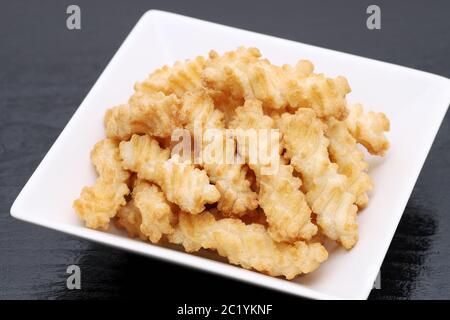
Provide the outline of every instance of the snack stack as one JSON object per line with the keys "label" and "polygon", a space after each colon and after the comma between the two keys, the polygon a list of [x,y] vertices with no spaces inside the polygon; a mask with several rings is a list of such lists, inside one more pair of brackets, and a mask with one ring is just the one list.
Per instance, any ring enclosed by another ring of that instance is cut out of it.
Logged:
{"label": "snack stack", "polygon": [[[230,263],[275,276],[283,276],[288,279],[314,270],[329,257],[323,243],[329,239],[350,250],[358,240],[357,212],[368,204],[372,183],[360,144],[372,155],[383,156],[390,145],[384,135],[389,129],[389,121],[383,113],[365,112],[360,104],[349,107],[345,98],[351,89],[345,77],[331,78],[315,73],[312,63],[301,59],[295,66],[277,66],[262,58],[258,48],[242,48],[220,55],[211,50],[208,59],[200,57],[157,69],[144,81],[136,84],[134,93],[126,104],[110,108],[105,115],[106,138],[95,145],[91,157],[99,176],[93,186],[83,188],[79,199],[74,201],[74,208],[87,227],[106,230],[112,220],[132,236],[155,243],[168,242],[181,245],[189,252],[210,249],[227,258]],[[249,136],[239,137],[239,132],[255,132],[257,143]],[[267,161],[261,161],[261,154],[266,155]]]}

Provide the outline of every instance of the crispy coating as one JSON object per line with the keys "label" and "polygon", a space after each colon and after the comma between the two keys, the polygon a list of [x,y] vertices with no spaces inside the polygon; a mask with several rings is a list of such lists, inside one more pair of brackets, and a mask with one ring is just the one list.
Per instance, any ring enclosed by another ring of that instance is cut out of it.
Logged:
{"label": "crispy coating", "polygon": [[156,140],[147,135],[141,135],[134,134],[129,141],[122,141],[119,146],[120,154],[123,168],[138,173],[141,168],[146,164],[150,162],[154,163],[159,162],[163,162],[169,159],[170,155],[170,150],[161,148]]}
{"label": "crispy coating", "polygon": [[135,91],[147,93],[150,92],[162,92],[167,95],[174,94],[181,98],[186,92],[192,91],[202,86],[201,79],[201,75],[206,61],[204,57],[200,56],[192,60],[178,61],[171,67],[165,66],[151,73],[147,79],[142,82],[135,84]]}
{"label": "crispy coating", "polygon": [[[203,167],[212,182],[220,193],[220,198],[218,202],[218,209],[227,215],[235,215],[240,216],[244,214],[249,210],[253,210],[258,206],[257,199],[257,194],[251,190],[250,183],[246,178],[247,169],[242,164],[234,163],[226,160],[233,160],[235,152],[235,143],[233,138],[226,134],[225,129],[225,125],[220,111],[215,109],[213,101],[204,90],[199,90],[192,93],[188,93],[183,96],[183,106],[180,112],[180,119],[188,130],[195,135],[195,127],[202,129],[202,135],[206,129],[217,129],[221,135],[209,138],[204,136],[195,138],[200,138],[202,142],[202,151],[205,153],[212,149],[217,151],[222,150],[225,152],[216,154],[213,161],[204,162]],[[222,139],[221,143],[223,148],[218,147],[214,148],[219,139]]]}
{"label": "crispy coating", "polygon": [[128,104],[114,107],[108,110],[105,115],[104,122],[106,133],[109,138],[124,140],[128,140],[132,134],[149,134],[149,135],[163,138],[171,136],[172,131],[180,125],[177,115],[177,111],[180,106],[180,100],[174,95],[167,96],[160,92],[156,93],[146,93],[136,92],[130,99]]}
{"label": "crispy coating", "polygon": [[215,108],[213,101],[206,92],[205,90],[201,89],[193,92],[186,93],[182,98],[182,106],[179,113],[179,118],[184,127],[194,134],[194,129],[196,125],[198,130],[199,129],[203,130],[209,128],[224,128],[223,117],[219,112],[213,120],[211,120],[211,116],[214,112]]}
{"label": "crispy coating", "polygon": [[[275,241],[286,241],[290,242],[302,239],[310,239],[313,235],[317,233],[317,228],[311,221],[311,211],[307,203],[303,192],[300,190],[301,182],[300,178],[293,176],[293,167],[289,165],[280,164],[278,170],[271,174],[262,174],[263,164],[257,163],[249,163],[249,167],[253,170],[260,188],[258,197],[260,206],[262,207],[267,218],[269,234]],[[245,129],[251,128],[258,129],[270,129],[274,127],[273,120],[269,117],[264,115],[261,103],[257,100],[247,100],[244,106],[237,108],[236,112],[236,116],[230,124],[231,127]],[[266,135],[259,135],[259,148],[265,148],[276,144],[266,141],[270,137]],[[266,154],[279,157],[279,150],[271,151]],[[248,151],[242,154],[248,154]],[[270,160],[271,163],[275,160]]]}
{"label": "crispy coating", "polygon": [[132,199],[124,206],[120,208],[117,214],[115,222],[117,227],[125,229],[130,237],[139,238],[142,240],[149,240],[154,243],[159,242],[163,235],[167,235],[173,233],[173,227],[176,223],[177,219],[176,213],[169,202],[166,200],[164,195],[157,186],[140,179],[136,179],[132,194]]}
{"label": "crispy coating", "polygon": [[384,133],[390,129],[390,124],[388,119],[384,113],[376,113],[372,111],[365,113],[361,104],[357,104],[350,108],[350,112],[346,120],[346,123],[353,137],[367,149],[371,154],[383,156],[389,147],[389,143]]}
{"label": "crispy coating", "polygon": [[285,106],[286,102],[283,95],[283,90],[280,90],[280,84],[284,84],[282,70],[272,65],[266,60],[260,60],[261,55],[258,49],[242,47],[235,51],[228,52],[220,57],[215,51],[210,52],[209,59],[202,76],[205,86],[215,90],[221,91],[237,99],[242,99],[257,98],[263,101],[267,107],[274,108],[281,108]]}
{"label": "crispy coating", "polygon": [[358,227],[356,219],[357,207],[353,204],[356,200],[355,196],[347,190],[347,177],[338,173],[338,166],[330,161],[328,151],[329,140],[324,136],[325,125],[316,116],[313,109],[301,108],[294,114],[283,114],[280,121],[280,129],[283,134],[283,143],[286,149],[286,155],[291,159],[291,163],[298,172],[302,175],[307,192],[306,196],[308,203],[317,217],[317,222],[326,236],[334,240],[338,240],[347,250],[356,244],[358,237]]}
{"label": "crispy coating", "polygon": [[217,205],[217,208],[223,213],[227,215],[240,216],[244,215],[249,210],[255,209],[258,205],[257,198],[257,194],[251,190],[250,183],[246,178],[247,168],[241,165],[223,164],[225,165],[205,164],[204,167],[210,178],[221,195]]}
{"label": "crispy coating", "polygon": [[221,197],[216,187],[210,184],[207,174],[190,163],[182,162],[178,154],[173,155],[171,159],[167,159],[170,151],[160,148],[157,141],[146,135],[142,136],[134,135],[130,141],[122,141],[120,144],[120,154],[123,160],[123,167],[138,173],[139,178],[148,180],[160,186],[166,196],[167,200],[180,206],[181,209],[194,214],[199,213],[204,210],[204,205],[208,203],[214,203]]}
{"label": "crispy coating", "polygon": [[328,120],[327,124],[326,135],[330,141],[329,149],[330,157],[338,166],[338,172],[346,176],[348,182],[348,186],[347,190],[356,196],[356,203],[360,209],[366,206],[369,200],[367,193],[372,187],[372,182],[367,172],[368,168],[368,163],[364,161],[364,155],[362,151],[358,149],[357,143],[353,136],[350,133],[344,121],[339,121],[333,118]]}
{"label": "crispy coating", "polygon": [[306,61],[300,61],[295,68],[288,66],[279,67],[271,64],[267,59],[260,59],[261,55],[258,49],[241,47],[234,51],[228,52],[221,56],[212,51],[202,75],[204,85],[211,89],[221,91],[235,99],[250,99],[254,98],[262,101],[264,108],[275,109],[308,107],[313,108],[320,117],[329,117],[344,118],[347,114],[345,95],[351,91],[347,81],[344,77],[338,77],[334,79],[327,78],[322,74],[314,74],[312,64]]}
{"label": "crispy coating", "polygon": [[286,241],[291,242],[300,239],[309,239],[317,233],[317,226],[311,222],[311,211],[306,201],[305,195],[300,191],[301,181],[298,177],[293,177],[293,167],[290,165],[280,165],[277,175],[261,175],[259,179],[260,187],[259,197],[260,205],[264,210],[269,224],[269,232],[273,239],[277,241]]}
{"label": "crispy coating", "polygon": [[283,70],[288,76],[288,77],[297,78],[304,78],[309,76],[313,74],[314,69],[314,65],[308,60],[299,60],[295,66],[292,66],[288,64],[286,64],[282,66]]}
{"label": "crispy coating", "polygon": [[115,216],[120,207],[126,204],[125,196],[129,193],[129,189],[126,183],[130,175],[128,171],[125,170],[121,167],[119,154],[118,143],[110,139],[105,139],[97,143],[91,153],[91,160],[95,167],[99,175],[94,185],[90,187],[84,187],[81,192],[80,198],[74,201],[74,208],[87,227],[95,229],[107,229],[111,218]]}
{"label": "crispy coating", "polygon": [[201,212],[205,209],[205,205],[217,202],[220,198],[220,194],[216,187],[210,183],[209,177],[204,170],[202,170],[187,162],[183,162],[179,156],[175,153],[168,161],[162,162],[149,162],[140,169],[138,175],[139,177],[153,182],[160,186],[169,201],[175,203],[183,210],[193,214],[197,214]]}
{"label": "crispy coating", "polygon": [[127,231],[129,237],[135,238],[139,238],[142,240],[147,240],[148,238],[141,230],[142,218],[140,210],[136,207],[133,198],[127,204],[119,209],[117,213],[115,223],[116,227],[124,229]]}
{"label": "crispy coating", "polygon": [[233,118],[235,114],[235,109],[238,107],[243,105],[245,99],[234,97],[222,91],[216,90],[210,89],[212,88],[207,88],[208,95],[213,99],[215,107],[218,110],[223,114],[223,119],[227,128],[229,123]]}
{"label": "crispy coating", "polygon": [[163,235],[167,235],[173,233],[173,225],[177,222],[176,214],[172,209],[170,204],[166,199],[164,195],[157,186],[139,179],[133,190],[133,198],[135,205],[139,210],[141,217],[140,231],[152,242],[155,243],[159,242]]}
{"label": "crispy coating", "polygon": [[320,243],[307,244],[301,241],[290,244],[274,242],[264,227],[259,224],[251,224],[247,225],[240,220],[229,218],[216,220],[212,214],[206,211],[196,216],[183,213],[179,213],[179,222],[174,233],[168,237],[171,243],[182,244],[187,252],[197,251],[202,248],[215,250],[222,256],[227,257],[230,263],[242,266],[247,269],[254,269],[272,276],[283,276],[290,280],[299,274],[312,272],[329,256],[326,250]]}

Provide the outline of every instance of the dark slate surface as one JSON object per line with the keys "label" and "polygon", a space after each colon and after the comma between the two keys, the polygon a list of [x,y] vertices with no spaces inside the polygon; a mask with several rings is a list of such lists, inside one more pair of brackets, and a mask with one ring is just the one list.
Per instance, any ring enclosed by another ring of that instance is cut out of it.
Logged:
{"label": "dark slate surface", "polygon": [[[1,1],[0,20],[0,298],[124,298],[147,297],[155,293],[162,299],[219,300],[234,298],[237,302],[256,297],[260,301],[286,300],[293,301],[298,298],[117,250],[14,220],[9,215],[10,206],[20,190],[34,170],[121,43],[141,15],[148,9],[161,9],[260,32],[395,63],[450,77],[450,24],[448,18],[450,3],[446,1],[377,1],[382,8],[382,31],[368,31],[365,27],[367,1],[345,1],[345,6],[335,1],[272,1],[272,5],[261,1],[190,1],[168,2],[162,1],[118,1]],[[450,221],[449,217],[450,203],[449,183],[450,171],[450,122],[447,114],[426,162],[382,267],[382,290],[373,290],[370,299],[450,298]],[[82,30],[74,32],[65,28],[66,8],[71,3],[79,4],[82,11]],[[67,265],[78,264],[82,270],[82,291],[68,291],[65,286]]]}

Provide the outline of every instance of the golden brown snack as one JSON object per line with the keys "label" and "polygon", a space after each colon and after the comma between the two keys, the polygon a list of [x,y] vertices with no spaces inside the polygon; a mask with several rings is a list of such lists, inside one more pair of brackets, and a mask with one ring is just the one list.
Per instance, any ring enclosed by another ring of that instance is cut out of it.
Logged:
{"label": "golden brown snack", "polygon": [[135,91],[146,93],[162,92],[167,95],[174,94],[181,98],[185,92],[192,91],[200,87],[201,87],[201,75],[206,61],[204,57],[200,56],[192,60],[178,61],[171,67],[165,66],[151,73],[147,79],[142,82],[135,84]]}
{"label": "golden brown snack", "polygon": [[356,203],[360,209],[366,206],[369,200],[367,193],[372,187],[372,182],[367,172],[368,170],[368,163],[364,161],[364,155],[362,151],[358,149],[357,143],[353,136],[350,133],[344,121],[339,121],[332,118],[327,121],[326,135],[330,141],[329,149],[330,157],[338,166],[338,172],[346,176],[348,182],[348,186],[347,190],[356,196]]}
{"label": "golden brown snack", "polygon": [[235,109],[238,107],[243,105],[245,99],[234,97],[224,92],[218,90],[214,90],[210,88],[207,88],[208,95],[212,98],[214,102],[215,108],[223,114],[223,119],[226,126],[228,127],[229,122],[231,121],[235,114]]}
{"label": "golden brown snack", "polygon": [[213,101],[204,89],[200,89],[195,91],[184,94],[182,98],[182,105],[179,111],[178,115],[183,127],[189,130],[193,135],[195,126],[199,129],[203,130],[209,128],[224,128],[223,115],[217,110],[217,114],[212,122],[211,117],[215,110],[215,107]]}
{"label": "golden brown snack", "polygon": [[[188,93],[183,96],[183,106],[180,111],[180,118],[185,127],[190,131],[193,136],[196,133],[194,129],[202,129],[203,137],[195,137],[202,140],[202,155],[206,158],[209,150],[224,151],[220,153],[217,153],[214,158],[203,161],[202,166],[207,173],[211,181],[219,191],[221,196],[218,202],[218,209],[227,215],[235,215],[239,216],[258,207],[257,194],[251,190],[250,183],[246,178],[247,168],[241,164],[233,163],[235,151],[235,143],[233,138],[227,135],[221,112],[219,110],[215,110],[213,100],[208,96],[204,90],[199,90],[192,93]],[[213,136],[207,136],[206,129],[216,129]],[[223,148],[215,147],[220,138],[221,142]]]}
{"label": "golden brown snack", "polygon": [[287,66],[280,67],[273,65],[266,59],[260,59],[261,55],[258,49],[241,47],[234,51],[228,52],[221,56],[212,51],[202,75],[203,81],[206,87],[223,92],[235,99],[259,99],[265,108],[274,109],[282,109],[288,107],[296,109],[302,107],[313,108],[320,117],[329,117],[344,118],[347,114],[345,95],[351,91],[347,81],[344,77],[338,77],[334,79],[327,78],[321,74],[313,74],[312,64],[301,60],[295,68]]}
{"label": "golden brown snack", "polygon": [[181,158],[177,155],[173,155],[170,159],[164,162],[150,162],[145,165],[139,170],[138,175],[140,178],[148,180],[155,183],[160,186],[169,201],[175,203],[183,210],[192,214],[197,214],[201,212],[205,209],[205,205],[217,202],[220,198],[220,194],[216,187],[210,183],[209,177],[204,170],[202,170],[187,162],[182,162]]}
{"label": "golden brown snack", "polygon": [[207,171],[211,180],[222,195],[218,202],[218,209],[226,215],[241,216],[245,214],[249,210],[255,209],[258,205],[257,198],[257,194],[251,190],[249,181],[245,178],[247,173],[246,167],[234,165],[204,165],[205,170]]}
{"label": "golden brown snack", "polygon": [[304,194],[300,191],[301,181],[298,177],[293,177],[293,167],[290,165],[280,165],[277,175],[261,175],[259,179],[260,187],[259,200],[261,206],[266,214],[269,226],[269,231],[273,239],[277,241],[286,241],[290,242],[302,239],[308,240],[317,233],[318,229],[316,225],[311,222],[311,210],[308,205]]}
{"label": "golden brown snack", "polygon": [[156,93],[144,93],[136,92],[130,99],[128,104],[114,107],[106,111],[104,121],[107,137],[122,140],[128,140],[132,134],[149,134],[149,135],[163,138],[171,136],[173,130],[180,125],[177,115],[177,111],[180,105],[179,99],[174,95],[167,96],[160,92]]}
{"label": "golden brown snack", "polygon": [[292,244],[274,242],[262,224],[255,224],[247,225],[238,219],[229,218],[216,220],[212,214],[206,211],[196,216],[180,212],[179,217],[179,222],[174,233],[168,237],[170,242],[177,244],[182,244],[187,252],[197,251],[202,248],[215,250],[222,256],[227,257],[230,263],[242,266],[247,269],[254,269],[272,276],[283,276],[290,280],[301,273],[308,273],[316,269],[328,256],[326,249],[319,243],[312,243],[308,244],[300,241]]}
{"label": "golden brown snack", "polygon": [[157,162],[163,162],[169,159],[170,155],[170,150],[161,148],[156,140],[147,135],[141,135],[134,134],[129,141],[122,141],[119,146],[120,154],[123,168],[138,173],[141,168],[146,164],[150,162],[154,163]]}
{"label": "golden brown snack", "polygon": [[372,111],[365,113],[361,104],[357,104],[350,108],[350,112],[346,120],[346,123],[353,137],[367,149],[371,154],[383,156],[389,147],[389,143],[384,133],[390,129],[390,124],[388,119],[384,113],[376,113]]}
{"label": "golden brown snack", "polygon": [[75,200],[73,205],[80,218],[85,221],[87,227],[95,229],[108,229],[110,219],[114,217],[120,207],[126,204],[125,196],[129,193],[129,189],[126,183],[130,175],[128,171],[124,170],[121,166],[119,152],[118,143],[110,139],[104,139],[97,143],[94,147],[91,153],[91,160],[94,165],[99,176],[93,186],[83,188],[79,199]]}
{"label": "golden brown snack", "polygon": [[383,113],[364,112],[361,105],[354,106],[349,113],[346,100],[350,88],[345,77],[331,78],[315,73],[313,63],[300,59],[296,65],[275,65],[263,58],[257,48],[241,48],[221,55],[211,50],[208,61],[202,57],[177,62],[171,67],[165,66],[153,72],[143,81],[135,84],[134,92],[126,104],[107,110],[104,120],[107,138],[96,145],[91,156],[99,175],[94,186],[83,188],[80,198],[74,202],[74,208],[88,227],[106,229],[111,219],[131,236],[155,243],[165,240],[182,245],[190,252],[203,248],[215,250],[234,264],[275,276],[283,276],[289,279],[314,270],[329,256],[322,244],[329,238],[339,242],[348,250],[358,241],[357,209],[367,205],[369,190],[372,186],[364,156],[357,144],[363,144],[371,154],[383,155],[390,145],[383,133],[389,130],[389,121]]}
{"label": "golden brown snack", "polygon": [[136,207],[133,198],[127,204],[119,209],[115,218],[115,223],[116,227],[124,229],[127,231],[129,237],[135,238],[139,238],[142,240],[148,240],[148,237],[144,234],[142,232],[140,228],[141,227],[142,219],[141,213],[137,207]]}
{"label": "golden brown snack", "polygon": [[[273,157],[279,157],[280,150],[271,150],[265,154],[270,154],[270,163],[278,163],[278,170],[266,175],[262,171],[266,165],[259,163],[248,163],[255,174],[260,188],[258,197],[260,206],[263,208],[269,226],[268,231],[272,238],[277,241],[286,241],[290,242],[302,239],[310,239],[317,231],[317,227],[311,221],[311,211],[307,203],[304,195],[300,189],[301,183],[300,179],[292,175],[293,171],[292,166],[280,164]],[[274,125],[273,120],[269,117],[264,115],[261,103],[257,100],[247,100],[243,106],[236,109],[236,116],[230,124],[231,127],[245,129],[272,129]],[[265,135],[259,135],[259,149],[268,148],[277,144],[267,140],[275,137]],[[249,155],[248,146],[239,146],[241,154]],[[248,149],[242,152],[242,148]],[[245,161],[249,162],[248,156]]]}
{"label": "golden brown snack", "polygon": [[317,217],[317,222],[326,236],[333,240],[338,240],[347,250],[356,244],[358,237],[358,226],[356,220],[357,207],[353,204],[356,200],[355,196],[347,190],[348,184],[347,177],[338,173],[337,164],[330,162],[328,151],[329,140],[324,136],[325,125],[316,116],[313,109],[301,108],[294,114],[283,114],[280,121],[280,129],[283,134],[283,143],[286,149],[286,155],[291,159],[291,163],[297,171],[301,173],[307,192],[306,196],[308,203]]}
{"label": "golden brown snack", "polygon": [[284,64],[282,67],[285,74],[290,78],[295,78],[299,79],[307,77],[313,74],[314,68],[314,66],[311,61],[307,60],[299,60],[295,66],[292,66],[288,64]]}
{"label": "golden brown snack", "polygon": [[164,195],[157,186],[140,179],[136,179],[132,194],[132,199],[124,206],[120,208],[117,214],[115,222],[117,227],[125,229],[130,237],[137,237],[143,240],[149,240],[154,243],[159,242],[164,234],[165,235],[173,233],[173,227],[176,223],[177,219],[176,213],[169,202],[166,200]]}
{"label": "golden brown snack", "polygon": [[194,214],[199,213],[204,210],[204,204],[217,202],[220,197],[219,193],[215,186],[211,185],[208,177],[204,171],[196,168],[193,164],[182,162],[178,154],[173,155],[171,159],[167,159],[169,154],[168,150],[161,149],[155,140],[146,135],[142,136],[134,135],[130,141],[122,141],[120,144],[120,155],[123,160],[123,167],[138,173],[139,178],[148,180],[160,186],[169,201],[179,205],[181,209]]}
{"label": "golden brown snack", "polygon": [[171,207],[170,203],[166,199],[164,195],[157,186],[139,179],[133,190],[133,200],[141,215],[140,232],[146,236],[151,242],[156,243],[161,239],[163,235],[167,235],[173,233],[173,226],[176,222],[177,218]]}

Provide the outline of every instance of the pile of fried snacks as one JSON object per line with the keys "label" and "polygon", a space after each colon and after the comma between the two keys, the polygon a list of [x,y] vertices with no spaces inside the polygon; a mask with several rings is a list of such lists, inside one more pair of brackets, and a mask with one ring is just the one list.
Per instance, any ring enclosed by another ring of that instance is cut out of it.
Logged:
{"label": "pile of fried snacks", "polygon": [[82,188],[80,197],[74,203],[74,208],[88,228],[107,230],[111,220],[131,236],[155,243],[161,242],[179,244],[188,252],[211,248],[234,264],[273,276],[283,276],[288,279],[313,271],[329,257],[324,241],[335,241],[349,250],[358,242],[357,212],[369,204],[369,192],[373,186],[360,144],[372,155],[383,156],[390,146],[384,134],[389,130],[389,121],[383,113],[366,112],[360,104],[349,106],[345,97],[351,90],[345,77],[330,78],[315,72],[312,62],[301,60],[295,65],[277,66],[262,58],[258,48],[241,48],[221,55],[211,50],[208,58],[200,57],[162,67],[135,85],[133,94],[126,103],[107,110],[104,121],[107,138],[98,142],[91,151],[91,160],[98,174],[95,185]]}

